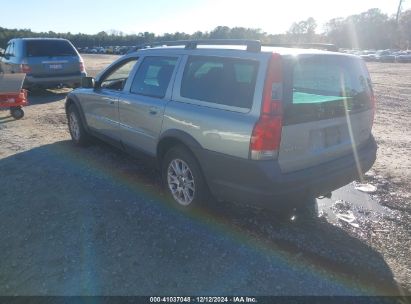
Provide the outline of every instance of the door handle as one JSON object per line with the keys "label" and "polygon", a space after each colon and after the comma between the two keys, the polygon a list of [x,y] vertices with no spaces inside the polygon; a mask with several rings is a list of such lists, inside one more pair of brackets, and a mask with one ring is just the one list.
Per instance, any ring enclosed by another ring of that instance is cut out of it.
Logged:
{"label": "door handle", "polygon": [[110,104],[114,105],[117,100],[118,99],[108,98],[110,97],[106,97],[102,98],[103,100],[108,102]]}
{"label": "door handle", "polygon": [[149,109],[149,113],[152,115],[156,115],[158,112],[158,108],[156,107],[150,107]]}

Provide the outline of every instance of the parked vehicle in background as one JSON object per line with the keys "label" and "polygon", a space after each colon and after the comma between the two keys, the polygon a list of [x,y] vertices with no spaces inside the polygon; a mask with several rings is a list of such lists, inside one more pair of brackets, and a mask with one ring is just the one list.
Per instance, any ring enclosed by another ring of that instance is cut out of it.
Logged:
{"label": "parked vehicle in background", "polygon": [[106,54],[113,54],[114,52],[114,47],[110,46],[106,46],[104,47],[103,47],[105,55]]}
{"label": "parked vehicle in background", "polygon": [[97,52],[97,53],[101,54],[105,54],[106,53],[106,49],[103,47],[98,47],[96,48]]}
{"label": "parked vehicle in background", "polygon": [[411,51],[409,50],[405,51],[403,51],[398,53],[395,58],[395,61],[401,63],[407,63],[411,62]]}
{"label": "parked vehicle in background", "polygon": [[124,46],[120,47],[117,47],[115,50],[115,54],[119,55],[123,55],[126,54],[129,48],[130,47]]}
{"label": "parked vehicle in background", "polygon": [[364,52],[363,50],[359,56],[364,60],[368,62],[375,61],[376,61],[376,52],[371,50],[364,50]]}
{"label": "parked vehicle in background", "polygon": [[24,88],[41,87],[47,88],[60,86],[77,87],[81,84],[81,78],[87,75],[82,58],[74,47],[68,40],[62,39],[40,38],[17,38],[9,41],[4,55],[0,59],[1,70],[6,73],[26,73]]}
{"label": "parked vehicle in background", "polygon": [[380,50],[376,52],[375,56],[375,60],[379,62],[388,62],[392,63],[395,62],[395,55],[392,54],[391,51],[387,50]]}
{"label": "parked vehicle in background", "polygon": [[123,55],[127,53],[129,49],[133,48],[129,46],[110,46],[108,47],[89,47],[79,48],[78,51],[82,53],[93,54],[108,54]]}
{"label": "parked vehicle in background", "polygon": [[363,60],[356,56],[312,49],[295,49],[280,47],[261,46],[258,40],[206,40],[169,43],[175,46],[141,49],[120,58],[98,75],[95,81],[90,76],[84,79],[83,88],[75,90],[68,95],[66,103],[69,131],[75,144],[86,144],[91,135],[99,137],[131,153],[140,151],[157,159],[167,193],[177,205],[187,207],[206,201],[210,192],[217,199],[237,202],[279,210],[287,210],[321,195],[327,195],[332,191],[354,180],[373,165],[376,155],[376,144],[371,133],[375,108],[375,102],[370,77]]}

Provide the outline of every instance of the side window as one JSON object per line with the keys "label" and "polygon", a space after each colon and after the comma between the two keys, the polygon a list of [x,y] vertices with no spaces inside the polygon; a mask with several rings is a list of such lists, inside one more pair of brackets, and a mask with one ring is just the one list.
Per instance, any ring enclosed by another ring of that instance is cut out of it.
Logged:
{"label": "side window", "polygon": [[137,58],[132,58],[128,60],[125,60],[127,61],[121,63],[116,67],[107,75],[101,80],[101,88],[102,88],[121,91],[123,89],[126,82],[128,78],[130,73],[137,61]]}
{"label": "side window", "polygon": [[10,56],[13,57],[15,56],[15,45],[14,41],[11,45]]}
{"label": "side window", "polygon": [[171,79],[177,61],[177,57],[146,57],[141,64],[132,83],[130,92],[135,94],[149,96],[159,98],[163,98],[165,95]]}
{"label": "side window", "polygon": [[6,54],[10,57],[13,57],[14,55],[14,42],[10,42],[12,43],[9,43],[6,49],[5,54]]}
{"label": "side window", "polygon": [[216,57],[196,56],[190,56],[186,65],[182,81],[181,90],[181,96],[187,98],[218,104],[250,109],[252,105],[259,62],[251,60]]}
{"label": "side window", "polygon": [[6,48],[5,53],[7,56],[10,52],[10,50],[11,44],[8,44]]}

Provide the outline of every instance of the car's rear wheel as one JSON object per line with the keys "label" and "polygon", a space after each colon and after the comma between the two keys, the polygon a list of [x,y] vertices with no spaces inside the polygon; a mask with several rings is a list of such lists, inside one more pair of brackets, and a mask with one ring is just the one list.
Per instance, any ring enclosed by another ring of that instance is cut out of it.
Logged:
{"label": "car's rear wheel", "polygon": [[175,146],[168,151],[163,158],[162,167],[162,176],[165,190],[169,196],[179,207],[190,208],[204,203],[209,197],[208,189],[197,161],[190,151],[186,148],[182,146]]}
{"label": "car's rear wheel", "polygon": [[84,145],[88,144],[90,139],[88,134],[84,127],[78,111],[78,110],[75,105],[70,105],[67,113],[69,130],[71,137],[75,144],[80,145]]}

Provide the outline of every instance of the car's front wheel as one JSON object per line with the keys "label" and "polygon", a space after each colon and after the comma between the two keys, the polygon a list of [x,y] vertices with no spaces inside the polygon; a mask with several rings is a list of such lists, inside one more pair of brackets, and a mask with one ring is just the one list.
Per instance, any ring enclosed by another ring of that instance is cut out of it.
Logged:
{"label": "car's front wheel", "polygon": [[162,176],[165,189],[172,200],[177,203],[177,206],[188,208],[199,205],[205,202],[209,197],[208,189],[201,171],[196,159],[189,150],[182,146],[175,146],[168,151],[163,158],[162,167]]}
{"label": "car's front wheel", "polygon": [[75,105],[70,105],[68,109],[67,115],[68,117],[68,125],[70,134],[73,141],[78,145],[86,145],[89,141],[89,136],[84,127],[81,120],[78,110]]}

